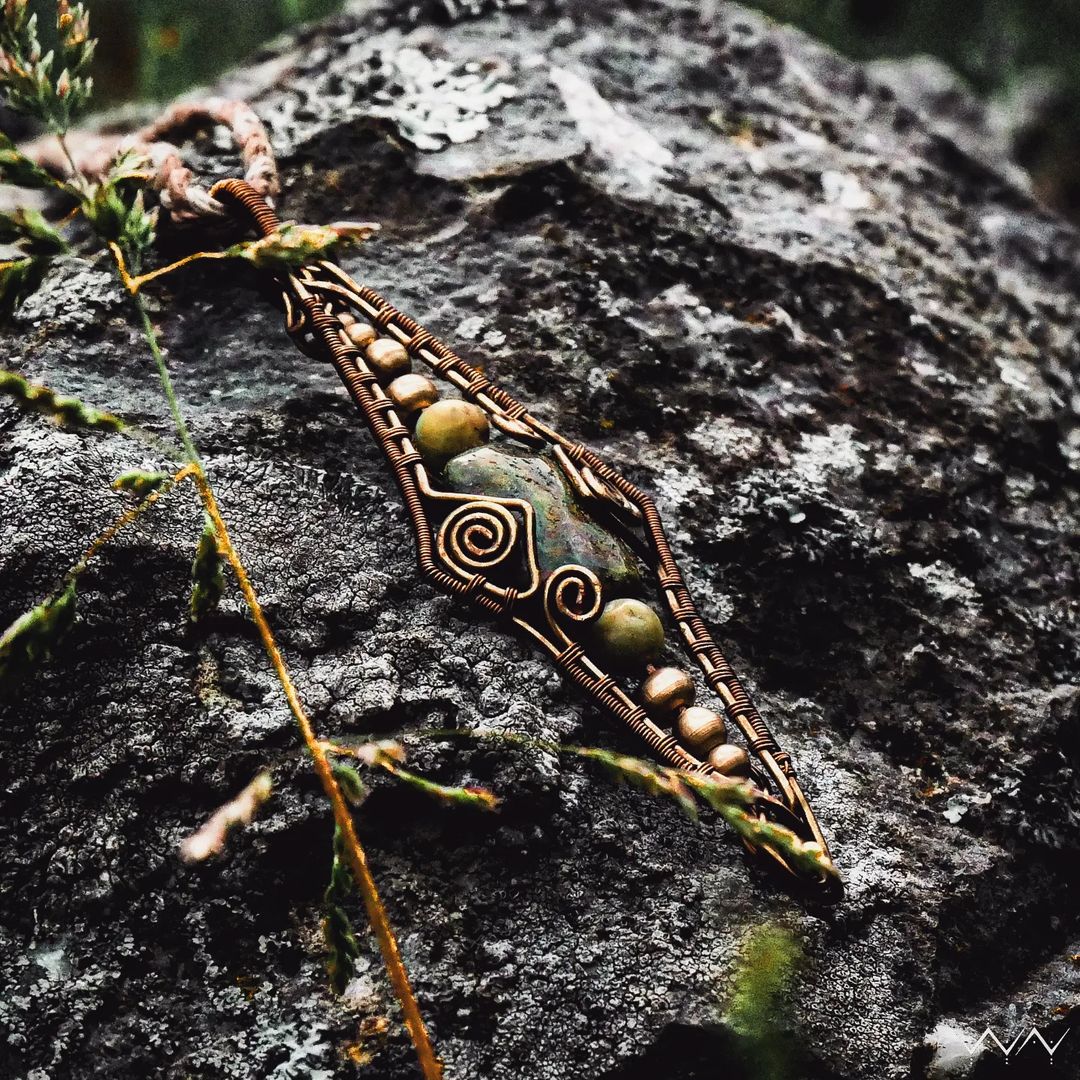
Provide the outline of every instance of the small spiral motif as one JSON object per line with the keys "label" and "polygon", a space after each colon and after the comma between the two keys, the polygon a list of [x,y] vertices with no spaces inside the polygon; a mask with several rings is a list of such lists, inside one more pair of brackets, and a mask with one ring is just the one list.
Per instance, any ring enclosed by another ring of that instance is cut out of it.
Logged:
{"label": "small spiral motif", "polygon": [[509,556],[517,540],[518,526],[516,519],[508,509],[497,503],[474,501],[458,507],[445,520],[440,529],[438,538],[440,550],[448,561],[471,571],[484,571],[496,567]]}
{"label": "small spiral motif", "polygon": [[553,572],[548,579],[545,589],[545,605],[549,616],[576,622],[590,622],[599,615],[603,604],[601,582],[594,572],[583,566],[575,564],[566,564]]}

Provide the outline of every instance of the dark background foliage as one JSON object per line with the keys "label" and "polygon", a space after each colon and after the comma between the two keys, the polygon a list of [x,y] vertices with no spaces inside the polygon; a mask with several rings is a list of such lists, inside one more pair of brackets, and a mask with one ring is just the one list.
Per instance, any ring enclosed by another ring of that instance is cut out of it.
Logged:
{"label": "dark background foliage", "polygon": [[1080,156],[1075,152],[1080,136],[1080,5],[1074,0],[958,0],[952,3],[935,0],[757,0],[751,5],[778,19],[794,23],[848,55],[862,59],[928,54],[942,59],[979,93],[994,100],[1011,130],[1014,156],[1032,175],[1041,198],[1073,217],[1080,216]]}

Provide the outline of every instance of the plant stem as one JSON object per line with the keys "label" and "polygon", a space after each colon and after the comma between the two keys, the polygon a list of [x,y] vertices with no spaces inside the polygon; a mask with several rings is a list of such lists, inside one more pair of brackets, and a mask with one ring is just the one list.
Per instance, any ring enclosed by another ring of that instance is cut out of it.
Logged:
{"label": "plant stem", "polygon": [[63,154],[71,171],[71,182],[76,185],[80,184],[82,175],[75,163],[67,143],[66,136],[66,132],[56,132],[56,137]]}
{"label": "plant stem", "polygon": [[132,292],[132,299],[140,318],[144,335],[149,345],[168,404],[182,445],[192,463],[200,466],[201,471],[200,458],[179,405],[170,374],[159,345],[157,336],[142,297]]}
{"label": "plant stem", "polygon": [[194,480],[208,514],[213,522],[223,554],[232,567],[265,649],[276,672],[325,792],[331,804],[336,825],[341,831],[349,864],[364,904],[369,922],[378,942],[389,978],[400,1004],[426,1080],[439,1080],[442,1074],[441,1065],[435,1055],[400,954],[397,942],[355,828],[354,822],[324,749],[300,700],[247,572],[234,547],[212,491],[201,468],[196,466]]}
{"label": "plant stem", "polygon": [[251,581],[233,543],[184,418],[153,326],[141,296],[128,285],[128,290],[136,307],[182,444],[189,457],[192,476],[204,507],[214,525],[221,551],[233,570],[264,647],[283,690],[331,807],[336,825],[340,829],[349,866],[364,904],[369,923],[379,945],[385,967],[416,1051],[425,1080],[441,1080],[442,1068],[435,1054],[399,951],[398,945],[354,825],[352,816],[322,745],[300,699]]}
{"label": "plant stem", "polygon": [[113,254],[124,285],[133,296],[139,293],[143,286],[150,282],[174,272],[197,261],[206,260],[221,260],[234,259],[235,255],[225,251],[207,252],[195,252],[167,265],[146,273],[132,275],[128,269],[122,251],[115,242],[110,242],[109,247]]}
{"label": "plant stem", "polygon": [[154,505],[160,499],[180,483],[196,473],[196,465],[188,464],[176,472],[159,488],[151,493],[137,505],[124,512],[93,541],[76,564],[68,573],[67,581],[71,581],[84,571],[91,560],[121,531]]}

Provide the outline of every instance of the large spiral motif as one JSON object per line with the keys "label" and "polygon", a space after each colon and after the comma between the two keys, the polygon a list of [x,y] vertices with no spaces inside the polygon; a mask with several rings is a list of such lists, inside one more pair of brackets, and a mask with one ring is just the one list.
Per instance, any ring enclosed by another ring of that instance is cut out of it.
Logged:
{"label": "large spiral motif", "polygon": [[565,564],[553,572],[548,578],[544,593],[545,607],[549,620],[553,623],[569,620],[573,622],[584,623],[592,621],[599,615],[603,604],[601,582],[594,572],[579,564]]}
{"label": "large spiral motif", "polygon": [[513,514],[505,507],[497,503],[478,500],[458,506],[443,522],[438,533],[438,548],[445,561],[454,567],[461,568],[467,577],[476,572],[491,571],[508,558],[517,541],[518,524]]}

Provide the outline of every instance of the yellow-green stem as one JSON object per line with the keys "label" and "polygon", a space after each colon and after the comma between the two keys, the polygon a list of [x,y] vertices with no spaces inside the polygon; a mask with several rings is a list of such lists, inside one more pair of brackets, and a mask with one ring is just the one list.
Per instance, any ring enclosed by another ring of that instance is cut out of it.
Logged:
{"label": "yellow-green stem", "polygon": [[213,522],[221,550],[233,570],[266,652],[271,662],[330,804],[336,825],[341,831],[349,866],[364,904],[369,923],[378,943],[392,987],[401,1006],[405,1023],[415,1048],[425,1080],[440,1080],[443,1068],[436,1056],[403,963],[395,937],[347,804],[322,745],[304,709],[248,574],[234,546],[183,415],[151,320],[133,279],[126,274],[121,251],[112,245],[120,273],[137,309],[179,437],[190,460],[191,473],[205,510]]}
{"label": "yellow-green stem", "polygon": [[365,907],[369,923],[378,942],[391,984],[401,1005],[406,1025],[414,1044],[425,1080],[439,1080],[442,1074],[441,1065],[436,1057],[399,951],[398,945],[354,825],[353,820],[322,743],[305,711],[246,570],[235,549],[213,493],[201,468],[197,466],[193,477],[205,508],[214,525],[222,552],[232,567],[263,644],[285,693],[290,708],[314,763],[314,767],[332,807],[335,822],[341,832],[349,864]]}

